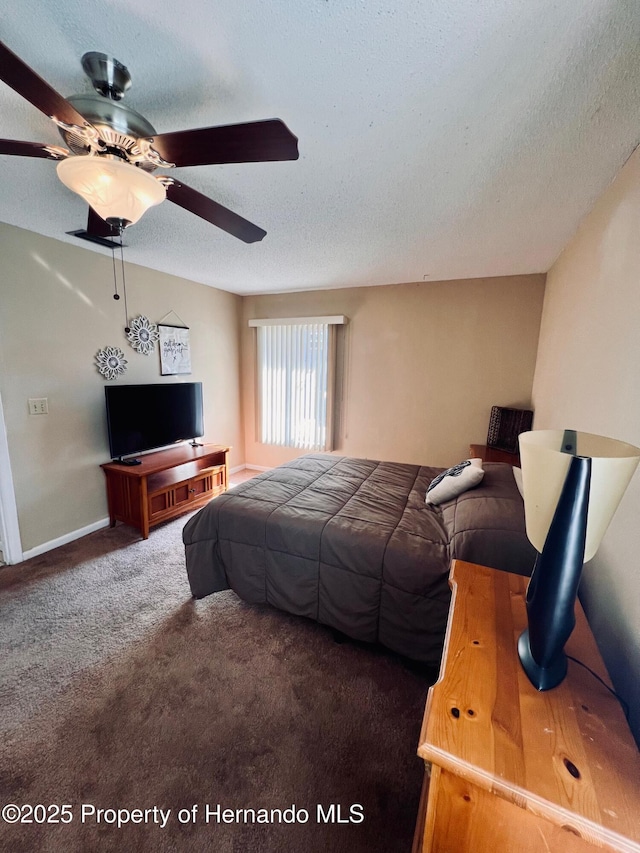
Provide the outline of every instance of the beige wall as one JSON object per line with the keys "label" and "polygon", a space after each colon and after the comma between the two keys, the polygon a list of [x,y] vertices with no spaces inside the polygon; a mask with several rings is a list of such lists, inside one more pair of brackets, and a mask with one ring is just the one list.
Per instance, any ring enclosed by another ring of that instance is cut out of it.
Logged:
{"label": "beige wall", "polygon": [[[125,339],[124,301],[113,301],[113,263],[109,251],[96,253],[0,223],[0,389],[4,410],[23,550],[27,551],[104,519],[107,514],[104,479],[99,465],[109,459],[103,390],[106,382],[94,367],[95,352],[108,345],[119,345],[128,361],[128,370],[117,382],[138,383],[186,380],[204,382],[206,439],[235,446],[230,461],[234,465],[244,462],[239,387],[239,326],[240,298],[215,289],[129,264],[125,265],[129,318],[143,314],[155,323],[174,310],[191,330],[193,374],[181,377],[160,377],[158,350],[148,356],[136,353]],[[28,415],[28,397],[48,397],[49,415]]]}
{"label": "beige wall", "polygon": [[[569,428],[607,435],[640,446],[640,151],[638,149],[597,204],[548,275],[533,393],[536,428]],[[596,557],[584,569],[581,595],[591,624],[617,688],[632,707],[632,722],[636,737],[640,743],[640,523],[640,473],[636,473]]]}
{"label": "beige wall", "polygon": [[246,297],[243,301],[242,344],[246,463],[269,467],[298,455],[295,451],[262,445],[257,442],[253,375],[255,366],[255,329],[248,329],[248,319],[343,314],[350,319],[344,331],[345,385],[335,450],[350,455],[447,467],[467,456],[469,444],[485,442],[491,405],[529,406],[544,288],[544,275],[458,281],[420,283]]}
{"label": "beige wall", "polygon": [[[256,443],[253,383],[253,336],[246,323],[250,317],[308,314],[345,313],[349,318],[342,343],[345,370],[336,449],[349,454],[447,466],[466,455],[469,443],[484,441],[491,405],[529,405],[544,276],[400,285],[242,298],[201,285],[126,263],[129,318],[143,313],[156,323],[172,310],[191,328],[193,372],[188,379],[204,381],[207,440],[233,444],[231,464],[274,465],[296,454]],[[121,346],[129,365],[120,382],[176,381],[175,377],[160,377],[157,352],[145,357],[132,350],[124,335],[124,301],[113,301],[113,263],[109,251],[98,253],[0,224],[1,311],[0,316],[0,393],[4,409],[23,550],[28,552],[101,522],[107,515],[101,463],[108,458],[103,389],[105,382],[94,367],[95,352],[107,345]],[[49,415],[29,416],[28,397],[48,397]],[[244,367],[240,372],[240,340]]]}

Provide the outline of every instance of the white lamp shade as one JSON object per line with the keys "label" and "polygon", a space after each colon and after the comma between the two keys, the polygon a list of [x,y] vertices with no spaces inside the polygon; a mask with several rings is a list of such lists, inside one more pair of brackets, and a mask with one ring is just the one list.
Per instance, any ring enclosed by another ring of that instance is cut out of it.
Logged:
{"label": "white lamp shade", "polygon": [[[561,450],[565,434],[564,430],[535,430],[520,434],[519,439],[527,536],[538,552],[542,552],[573,454]],[[577,440],[575,455],[592,459],[584,562],[590,560],[595,554],[633,474],[640,460],[640,448],[617,440],[582,432],[573,433]]]}
{"label": "white lamp shade", "polygon": [[149,208],[162,202],[166,197],[165,187],[154,177],[140,168],[123,161],[97,156],[86,155],[66,158],[58,163],[57,170],[59,178],[67,187],[81,196],[101,218],[123,220],[130,224],[136,223]]}

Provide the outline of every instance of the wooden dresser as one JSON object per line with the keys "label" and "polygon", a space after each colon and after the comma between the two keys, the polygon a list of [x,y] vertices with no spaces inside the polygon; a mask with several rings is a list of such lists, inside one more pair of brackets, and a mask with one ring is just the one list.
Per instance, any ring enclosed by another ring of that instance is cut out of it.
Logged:
{"label": "wooden dresser", "polygon": [[[618,702],[590,672],[570,659],[567,678],[556,688],[541,694],[532,686],[521,667],[516,650],[517,637],[526,626],[525,598],[527,578],[457,561],[450,572],[453,595],[440,679],[429,691],[418,751],[427,768],[413,850],[439,853],[533,853],[555,851],[582,853],[598,850],[640,852],[640,755]],[[577,624],[565,650],[610,682],[580,604],[576,608]]]}

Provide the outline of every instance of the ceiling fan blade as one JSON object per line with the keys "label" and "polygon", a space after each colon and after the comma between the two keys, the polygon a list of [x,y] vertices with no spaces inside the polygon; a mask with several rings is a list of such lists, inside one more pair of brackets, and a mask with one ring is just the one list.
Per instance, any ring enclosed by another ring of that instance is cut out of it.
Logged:
{"label": "ceiling fan blade", "polygon": [[80,113],[4,44],[0,41],[0,78],[8,85],[46,115],[56,120],[83,127],[87,122]]}
{"label": "ceiling fan blade", "polygon": [[197,191],[171,178],[171,182],[167,187],[167,199],[247,243],[260,241],[266,235],[265,231]]}
{"label": "ceiling fan blade", "polygon": [[160,134],[149,138],[150,144],[164,160],[177,166],[188,166],[231,163],[276,161],[298,159],[299,155],[296,138],[280,119],[271,119],[248,123],[204,128]]}
{"label": "ceiling fan blade", "polygon": [[0,139],[0,154],[19,156],[33,157],[57,160],[63,159],[69,154],[68,150],[57,146],[52,146],[42,143],[4,139]]}

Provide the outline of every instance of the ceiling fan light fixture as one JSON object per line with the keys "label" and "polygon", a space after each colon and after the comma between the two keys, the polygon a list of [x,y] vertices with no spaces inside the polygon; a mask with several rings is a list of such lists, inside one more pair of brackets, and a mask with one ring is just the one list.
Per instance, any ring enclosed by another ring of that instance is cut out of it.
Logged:
{"label": "ceiling fan light fixture", "polygon": [[138,221],[145,211],[165,199],[246,243],[258,242],[266,236],[265,231],[212,199],[176,180],[163,176],[155,178],[148,174],[158,168],[295,160],[299,158],[298,141],[281,119],[276,118],[158,134],[145,117],[120,102],[132,80],[125,66],[105,54],[91,52],[83,56],[83,67],[96,91],[63,97],[0,40],[0,80],[56,124],[65,142],[65,149],[29,141],[0,139],[0,155],[31,157],[57,160],[59,180],[90,205],[87,234],[90,238],[110,238],[121,233],[125,227]]}
{"label": "ceiling fan light fixture", "polygon": [[161,203],[166,197],[166,190],[161,182],[144,170],[118,159],[102,156],[85,155],[68,157],[57,164],[57,172],[60,179],[69,189],[81,196],[100,217],[106,221],[116,221],[125,225],[135,224],[150,207]]}

